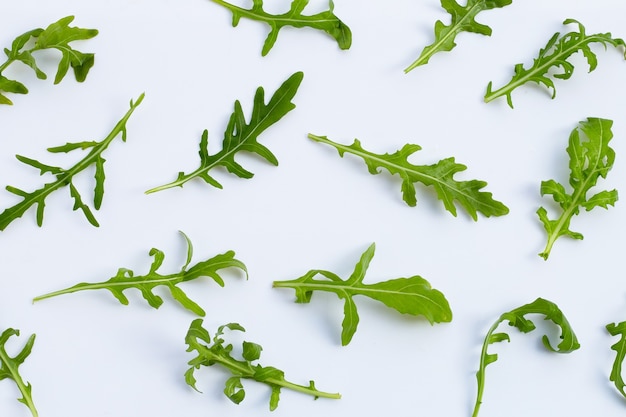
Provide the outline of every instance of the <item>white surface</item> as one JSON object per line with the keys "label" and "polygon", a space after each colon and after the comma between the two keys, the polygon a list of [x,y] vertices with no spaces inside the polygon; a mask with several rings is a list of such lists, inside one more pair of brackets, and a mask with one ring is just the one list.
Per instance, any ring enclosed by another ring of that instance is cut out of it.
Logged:
{"label": "white surface", "polygon": [[[0,44],[7,47],[15,36],[73,13],[76,26],[100,29],[100,35],[76,48],[96,52],[96,64],[83,85],[69,77],[56,86],[15,65],[11,72],[31,90],[26,96],[10,95],[15,105],[0,108],[0,184],[33,189],[45,180],[13,158],[18,153],[55,165],[70,164],[78,155],[49,155],[44,149],[67,142],[103,138],[128,108],[128,101],[145,91],[147,97],[128,123],[128,143],[116,140],[106,152],[106,190],[96,229],[75,211],[66,189],[49,196],[43,226],[38,229],[33,209],[6,229],[0,238],[0,328],[20,328],[23,336],[10,344],[17,351],[30,333],[38,334],[34,350],[20,370],[30,383],[41,416],[218,416],[471,415],[480,347],[487,328],[502,313],[541,297],[557,302],[573,326],[583,347],[572,355],[552,355],[541,348],[539,331],[525,336],[512,329],[512,343],[495,347],[501,359],[488,368],[482,416],[573,415],[622,416],[625,404],[608,381],[614,341],[603,328],[607,323],[626,319],[622,236],[626,226],[626,206],[585,213],[574,219],[571,227],[585,235],[583,242],[560,238],[547,262],[538,257],[546,238],[534,211],[550,202],[538,195],[541,180],[567,181],[566,139],[579,120],[592,116],[614,119],[616,164],[602,188],[626,189],[626,63],[616,50],[594,46],[600,65],[589,75],[583,57],[575,56],[576,70],[570,81],[556,81],[557,97],[551,101],[545,90],[527,85],[514,92],[514,111],[501,99],[487,105],[481,101],[488,81],[503,85],[517,62],[529,64],[539,50],[567,17],[581,20],[589,33],[608,32],[623,38],[626,7],[621,0],[569,1],[523,1],[478,15],[480,21],[492,27],[494,35],[460,34],[455,51],[435,55],[429,64],[404,75],[403,71],[433,39],[432,26],[437,19],[449,21],[437,0],[384,2],[337,0],[335,12],[353,29],[353,48],[344,52],[326,35],[317,31],[284,29],[267,57],[259,56],[268,27],[245,19],[232,29],[230,12],[206,0],[113,0],[105,2],[21,0],[3,4]],[[185,258],[180,229],[194,241],[196,262],[232,249],[251,271],[248,282],[235,272],[227,272],[225,289],[207,279],[184,286],[188,294],[208,311],[204,324],[212,331],[225,322],[239,322],[248,330],[244,337],[265,347],[260,363],[279,367],[294,383],[315,380],[318,389],[342,393],[341,401],[317,400],[284,389],[277,411],[268,412],[269,390],[253,381],[244,382],[248,396],[238,407],[221,394],[226,375],[214,367],[198,372],[200,395],[186,385],[183,378],[189,358],[183,338],[194,315],[178,306],[164,291],[165,303],[159,310],[151,309],[137,293],[129,290],[130,306],[122,306],[107,292],[83,292],[31,305],[32,297],[81,282],[106,280],[122,266],[144,274],[150,265],[149,249],[156,246],[166,252],[165,272],[178,270]],[[453,323],[430,326],[423,320],[402,316],[367,299],[357,299],[361,322],[351,345],[340,347],[342,302],[331,295],[315,294],[310,305],[294,304],[293,291],[272,289],[271,281],[296,278],[310,269],[323,268],[346,277],[371,241],[378,247],[366,279],[369,283],[418,273],[446,295],[454,312]],[[509,216],[472,221],[463,211],[454,219],[428,189],[418,186],[418,207],[410,208],[401,199],[399,181],[385,173],[374,177],[356,157],[339,158],[334,150],[306,139],[309,131],[347,144],[357,136],[368,150],[390,153],[408,142],[423,146],[414,161],[427,164],[452,155],[469,168],[457,178],[487,180],[487,190],[510,208]],[[142,192],[197,167],[200,132],[208,128],[211,154],[220,149],[223,130],[237,98],[248,115],[256,87],[263,86],[268,97],[293,72],[302,70],[306,76],[294,100],[297,108],[260,138],[281,162],[276,168],[252,156],[239,159],[256,177],[246,181],[220,171],[221,191],[200,181],[151,195]],[[0,415],[29,416],[11,381],[0,382]],[[290,0],[266,2],[273,13],[287,10]],[[87,197],[93,186],[91,174],[83,173],[82,191]],[[15,203],[9,192],[0,192],[0,209]],[[322,0],[310,2],[310,13],[327,8]],[[47,69],[52,77],[56,60]]]}

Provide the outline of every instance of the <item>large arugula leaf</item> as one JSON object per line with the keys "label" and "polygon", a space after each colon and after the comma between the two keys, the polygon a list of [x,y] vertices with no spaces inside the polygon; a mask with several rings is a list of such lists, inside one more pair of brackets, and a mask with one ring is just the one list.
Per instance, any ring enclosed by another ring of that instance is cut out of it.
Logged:
{"label": "large arugula leaf", "polygon": [[200,167],[189,174],[179,172],[177,179],[170,183],[150,189],[145,194],[152,193],[175,187],[182,187],[186,182],[199,177],[214,187],[222,189],[222,185],[209,175],[208,171],[220,165],[238,177],[247,179],[252,178],[254,174],[248,171],[235,161],[234,157],[237,152],[244,151],[257,154],[265,159],[273,165],[278,165],[278,161],[274,154],[266,147],[257,141],[258,136],[296,107],[292,101],[303,78],[303,72],[296,72],[285,81],[277,90],[266,105],[264,101],[264,91],[261,86],[256,91],[250,123],[246,123],[245,117],[239,100],[235,102],[234,111],[231,116],[225,133],[221,151],[213,155],[208,154],[208,131],[204,130],[200,143]]}
{"label": "large arugula leaf", "polygon": [[620,336],[620,340],[611,346],[611,349],[616,352],[616,356],[612,368],[609,379],[613,382],[615,386],[622,396],[626,398],[626,383],[622,376],[622,371],[624,360],[626,357],[626,321],[617,324],[611,323],[606,326],[607,331],[613,336]]}
{"label": "large arugula leaf", "polygon": [[440,20],[436,21],[434,29],[435,35],[435,41],[430,45],[425,47],[418,58],[408,67],[404,71],[407,73],[417,67],[426,64],[433,55],[438,52],[450,51],[456,46],[455,39],[458,34],[464,32],[471,32],[490,36],[493,30],[488,26],[478,23],[475,19],[476,15],[482,11],[497,8],[501,8],[512,3],[512,0],[467,0],[465,7],[460,5],[454,0],[441,0],[441,5],[451,16],[451,21],[450,25],[446,25]]}
{"label": "large arugula leaf", "polygon": [[569,229],[571,219],[574,215],[578,215],[581,208],[589,211],[597,207],[608,209],[608,205],[614,205],[618,198],[617,190],[602,191],[590,197],[586,195],[596,184],[600,177],[605,178],[613,165],[615,157],[615,151],[608,146],[613,135],[611,129],[613,121],[599,118],[589,118],[579,123],[579,127],[574,129],[570,135],[567,150],[570,159],[569,164],[570,172],[569,183],[572,189],[571,195],[565,191],[565,186],[553,180],[543,181],[541,185],[541,195],[551,195],[562,211],[558,219],[550,220],[544,207],[538,208],[537,213],[548,235],[546,247],[539,255],[547,260],[555,241],[562,236],[568,236],[575,239],[583,239],[583,235]]}
{"label": "large arugula leaf", "polygon": [[[589,45],[600,42],[605,48],[609,45],[626,48],[625,40],[618,38],[613,38],[610,33],[586,35],[584,26],[579,22],[573,19],[566,19],[563,24],[570,24],[574,23],[578,25],[578,32],[574,31],[562,35],[558,32],[553,35],[544,48],[540,50],[532,65],[529,69],[525,69],[522,63],[515,65],[513,78],[506,85],[496,90],[492,90],[492,82],[489,82],[485,96],[483,101],[488,102],[505,95],[508,105],[513,108],[511,93],[518,87],[529,82],[533,82],[546,87],[552,91],[552,99],[557,95],[554,83],[550,77],[566,80],[572,76],[574,69],[574,65],[568,61],[571,55],[579,51],[583,53],[589,65],[589,73],[597,67],[597,57]],[[557,68],[562,68],[562,73],[552,73]],[[623,55],[626,59],[626,49]]]}
{"label": "large arugula leaf", "polygon": [[293,0],[291,4],[290,10],[283,14],[277,15],[272,15],[263,10],[263,0],[253,0],[253,5],[249,10],[229,3],[222,0],[210,0],[232,11],[233,16],[232,23],[233,27],[236,27],[242,17],[253,20],[263,22],[269,25],[271,29],[265,41],[262,51],[262,56],[266,55],[274,45],[277,39],[279,31],[286,26],[291,26],[297,28],[307,27],[323,31],[335,39],[342,50],[349,49],[352,41],[352,35],[349,27],[334,14],[334,5],[332,0],[329,1],[329,10],[318,13],[314,15],[306,15],[302,14],[310,0]]}
{"label": "large arugula leaf", "polygon": [[421,149],[420,145],[412,144],[405,144],[402,149],[392,154],[377,154],[365,150],[358,139],[355,139],[352,145],[345,145],[334,142],[326,137],[309,134],[309,138],[317,142],[328,144],[336,148],[341,158],[346,153],[353,154],[364,159],[370,173],[374,175],[379,174],[382,167],[387,170],[393,175],[399,175],[402,180],[401,188],[404,201],[411,207],[415,206],[417,202],[414,183],[419,182],[425,185],[434,187],[438,197],[443,203],[446,210],[456,217],[457,213],[455,203],[459,203],[476,222],[478,211],[487,217],[506,215],[509,210],[504,204],[493,199],[490,192],[481,191],[488,183],[479,180],[463,181],[454,180],[454,174],[466,170],[466,166],[455,162],[453,157],[444,159],[433,165],[414,165],[407,160],[410,156]]}
{"label": "large arugula leaf", "polygon": [[323,392],[316,389],[314,381],[310,381],[308,386],[295,384],[285,380],[284,372],[274,367],[254,364],[260,357],[262,348],[259,344],[243,341],[242,359],[237,359],[232,356],[233,346],[224,342],[223,336],[225,328],[232,331],[246,331],[243,327],[236,323],[230,323],[219,327],[211,343],[211,338],[207,330],[202,325],[204,320],[196,319],[191,324],[185,339],[188,346],[187,352],[197,351],[197,356],[187,363],[192,366],[185,374],[186,383],[197,390],[196,385],[195,371],[202,366],[212,366],[217,364],[224,368],[233,375],[225,383],[224,393],[232,402],[239,404],[245,397],[245,391],[241,379],[251,379],[267,385],[271,388],[270,405],[271,412],[276,409],[279,402],[281,389],[286,388],[312,396],[316,399],[320,397],[334,399],[341,398],[340,394]]}
{"label": "large arugula leaf", "polygon": [[31,335],[22,349],[15,357],[10,357],[6,350],[6,342],[13,336],[20,336],[20,330],[9,328],[0,335],[0,380],[7,379],[13,380],[17,386],[22,396],[18,401],[26,405],[32,413],[33,417],[37,417],[38,413],[35,407],[32,396],[32,387],[30,383],[24,381],[20,375],[19,371],[19,367],[31,353],[35,340],[35,334]]}
{"label": "large arugula leaf", "polygon": [[[94,64],[94,54],[81,52],[72,48],[71,42],[90,39],[98,34],[97,29],[85,29],[68,26],[74,20],[74,16],[67,16],[51,24],[45,29],[40,28],[29,31],[19,36],[13,41],[11,49],[4,48],[7,59],[0,67],[0,104],[13,104],[11,100],[1,93],[27,94],[28,90],[23,84],[15,80],[11,80],[3,76],[2,72],[14,62],[20,62],[33,69],[39,79],[46,79],[47,75],[41,70],[37,64],[35,52],[46,49],[57,49],[61,55],[56,74],[54,84],[60,83],[71,67],[78,82],[83,82]],[[33,47],[28,47],[32,39],[34,39]]]}
{"label": "large arugula leaf", "polygon": [[193,255],[193,247],[189,238],[181,232],[187,244],[187,259],[179,272],[164,275],[158,272],[164,260],[165,254],[158,249],[152,248],[148,254],[154,258],[147,275],[135,275],[131,269],[120,268],[115,276],[106,281],[97,283],[81,283],[65,289],[53,292],[34,298],[33,302],[61,295],[80,291],[105,289],[110,291],[123,305],[129,305],[129,300],[124,294],[125,290],[133,288],[138,289],[149,305],[157,309],[162,305],[163,299],[152,291],[158,286],[164,286],[168,288],[173,298],[185,308],[200,316],[205,316],[205,311],[196,303],[189,298],[177,285],[181,283],[204,277],[210,277],[222,288],[225,284],[218,271],[228,268],[237,268],[243,271],[247,275],[247,270],[245,265],[234,257],[235,253],[231,251],[217,255],[209,259],[198,263],[188,268]]}
{"label": "large arugula leaf", "polygon": [[[364,284],[363,279],[376,250],[373,243],[362,255],[353,272],[347,280],[343,280],[334,273],[323,270],[311,270],[301,277],[293,280],[285,281],[274,281],[273,286],[277,288],[290,288],[295,290],[297,303],[310,303],[313,291],[325,291],[334,293],[341,299],[345,299],[341,339],[344,346],[350,342],[357,329],[359,318],[356,306],[353,297],[359,295],[372,298],[401,313],[416,316],[424,316],[430,323],[451,322],[452,314],[448,302],[440,291],[433,289],[427,281],[419,276],[413,276],[409,278],[399,278],[373,284]],[[326,279],[320,280],[315,279],[318,274]]]}
{"label": "large arugula leaf", "polygon": [[84,150],[89,149],[89,153],[72,167],[67,169],[49,165],[40,162],[20,155],[15,156],[20,162],[38,169],[41,175],[49,173],[56,177],[56,181],[49,183],[34,191],[27,192],[12,186],[5,187],[8,191],[23,198],[18,204],[4,210],[0,215],[0,231],[4,230],[11,222],[21,217],[32,206],[37,205],[37,212],[36,216],[38,226],[42,226],[46,197],[53,192],[65,186],[69,186],[71,199],[75,200],[73,210],[81,210],[89,222],[94,226],[99,227],[98,223],[90,208],[83,202],[78,190],[72,182],[75,176],[93,164],[95,168],[94,209],[99,210],[104,192],[104,160],[102,154],[116,137],[121,134],[122,140],[126,142],[126,123],[134,111],[143,101],[144,95],[142,93],[136,101],[130,101],[130,109],[116,125],[106,138],[99,142],[90,141],[86,142],[70,143],[57,147],[47,148],[50,153],[65,153],[78,149]]}
{"label": "large arugula leaf", "polygon": [[545,348],[549,351],[559,353],[570,353],[580,347],[576,336],[571,326],[557,305],[550,301],[538,297],[535,301],[517,308],[501,315],[499,319],[493,324],[487,333],[482,346],[479,369],[476,374],[478,387],[477,396],[472,417],[477,417],[481,405],[485,380],[485,372],[487,365],[497,361],[498,355],[494,353],[488,353],[488,347],[493,344],[504,341],[510,342],[510,338],[508,334],[504,332],[495,332],[502,322],[507,321],[509,325],[516,328],[523,333],[528,333],[536,329],[536,327],[532,320],[528,319],[526,315],[537,314],[545,316],[545,320],[551,321],[560,328],[560,343],[555,347],[553,347],[547,335],[543,335],[542,342]]}

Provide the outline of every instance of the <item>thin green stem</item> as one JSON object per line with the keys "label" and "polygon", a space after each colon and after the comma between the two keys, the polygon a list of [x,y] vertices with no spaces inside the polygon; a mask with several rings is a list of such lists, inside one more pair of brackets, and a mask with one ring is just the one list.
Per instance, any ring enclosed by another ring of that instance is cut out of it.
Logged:
{"label": "thin green stem", "polygon": [[471,417],[477,417],[480,407],[482,403],[482,399],[484,390],[485,378],[485,370],[487,365],[486,360],[488,353],[489,339],[492,334],[503,320],[502,318],[492,325],[487,334],[483,342],[481,351],[479,369],[476,375],[478,388],[477,389],[477,395],[473,413]]}

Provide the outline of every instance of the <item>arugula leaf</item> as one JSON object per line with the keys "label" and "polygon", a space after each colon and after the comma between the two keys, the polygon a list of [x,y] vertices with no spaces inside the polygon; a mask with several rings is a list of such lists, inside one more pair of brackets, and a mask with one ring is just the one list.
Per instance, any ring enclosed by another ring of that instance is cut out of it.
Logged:
{"label": "arugula leaf", "polygon": [[246,123],[240,101],[235,102],[234,111],[231,116],[225,133],[221,151],[213,155],[208,154],[208,131],[204,130],[200,143],[200,167],[189,174],[179,172],[177,179],[170,183],[150,189],[145,193],[148,194],[179,186],[180,188],[187,182],[197,177],[217,188],[221,189],[222,185],[209,175],[208,171],[220,165],[238,177],[247,179],[252,178],[254,174],[245,169],[235,161],[234,157],[237,152],[244,151],[257,154],[265,159],[273,165],[278,165],[278,161],[271,151],[257,141],[258,136],[296,107],[292,101],[303,78],[303,72],[296,72],[281,85],[274,94],[267,105],[264,102],[264,91],[261,86],[256,91],[250,124]]}
{"label": "arugula leaf", "polygon": [[545,249],[538,255],[547,260],[555,241],[561,236],[568,236],[575,239],[583,240],[583,235],[569,229],[571,219],[574,215],[578,215],[581,207],[588,211],[598,206],[608,209],[608,205],[614,205],[618,198],[618,194],[616,190],[600,192],[591,197],[586,197],[589,190],[595,186],[600,177],[605,178],[613,165],[615,157],[615,151],[609,147],[609,142],[613,136],[611,129],[613,121],[597,118],[590,118],[579,123],[579,127],[574,129],[570,135],[567,152],[570,157],[570,174],[569,183],[573,190],[571,194],[567,194],[563,185],[553,180],[543,181],[541,185],[541,195],[551,195],[563,211],[557,220],[549,220],[545,207],[541,207],[536,211],[548,234],[548,239]]}
{"label": "arugula leaf", "polygon": [[56,177],[56,181],[47,184],[32,192],[27,192],[12,186],[5,187],[8,191],[23,198],[23,200],[14,206],[6,209],[0,214],[0,231],[4,230],[11,222],[19,218],[32,206],[37,205],[37,225],[42,227],[46,196],[67,185],[70,189],[70,195],[75,203],[73,209],[82,211],[89,222],[94,226],[98,227],[99,225],[90,208],[83,201],[77,189],[73,183],[73,179],[76,175],[90,166],[95,165],[96,169],[95,173],[94,208],[98,210],[101,204],[104,192],[104,160],[101,154],[120,133],[124,142],[126,141],[126,123],[134,111],[142,102],[145,94],[141,94],[136,102],[130,101],[130,109],[116,125],[106,138],[99,142],[91,142],[69,143],[65,145],[47,149],[52,153],[66,153],[76,149],[89,149],[89,153],[72,167],[68,169],[47,165],[40,162],[20,155],[16,156],[19,161],[40,170],[40,174],[50,173]]}
{"label": "arugula leaf", "polygon": [[484,340],[481,353],[479,369],[476,374],[478,386],[477,396],[472,417],[477,417],[481,405],[485,380],[485,370],[488,365],[498,360],[498,355],[488,353],[488,349],[489,345],[504,341],[510,342],[510,338],[508,334],[503,332],[494,333],[502,322],[507,321],[509,325],[514,327],[523,333],[528,333],[535,330],[536,326],[532,321],[524,316],[531,314],[540,314],[545,316],[545,320],[549,320],[559,327],[561,331],[560,337],[561,341],[556,347],[553,347],[547,335],[543,335],[542,342],[545,348],[550,351],[558,353],[570,353],[580,347],[576,336],[571,326],[557,305],[550,301],[538,297],[536,300],[529,304],[524,305],[501,315],[499,319],[491,326]]}
{"label": "arugula leaf", "polygon": [[340,394],[323,392],[316,389],[314,381],[310,381],[308,386],[295,384],[285,380],[283,371],[273,367],[266,367],[253,363],[260,358],[262,348],[259,344],[243,341],[242,359],[237,359],[232,356],[233,344],[226,345],[222,337],[225,329],[245,332],[244,328],[236,323],[230,323],[219,327],[210,346],[211,339],[207,330],[202,327],[203,319],[195,319],[191,324],[185,339],[188,346],[187,352],[197,351],[197,356],[187,363],[192,366],[185,374],[186,383],[197,391],[194,372],[202,366],[211,366],[218,364],[234,375],[225,382],[224,394],[235,404],[239,404],[245,397],[245,391],[241,379],[251,379],[265,384],[271,388],[270,405],[270,411],[275,410],[278,406],[281,389],[286,388],[312,396],[316,399],[320,397],[334,399],[341,398]]}
{"label": "arugula leaf", "polygon": [[[494,91],[492,89],[492,82],[489,82],[485,96],[483,101],[488,102],[502,96],[506,96],[508,105],[513,108],[511,93],[518,87],[531,81],[546,87],[552,91],[552,99],[557,95],[554,83],[550,77],[566,80],[570,78],[574,70],[574,65],[567,61],[570,56],[576,52],[581,51],[589,63],[589,73],[597,67],[597,57],[590,48],[591,43],[601,43],[605,48],[609,45],[626,47],[624,40],[619,38],[612,38],[611,33],[586,35],[584,26],[575,19],[567,19],[562,23],[566,25],[573,23],[578,24],[578,32],[573,31],[561,36],[559,32],[555,33],[544,48],[540,50],[532,65],[529,69],[525,69],[522,63],[515,65],[514,70],[515,74],[508,84]],[[563,72],[554,74],[551,71],[560,67]],[[626,59],[626,50],[623,55]]]}
{"label": "arugula leaf", "polygon": [[297,28],[309,27],[323,31],[335,39],[342,50],[350,49],[352,39],[352,35],[349,27],[334,14],[334,5],[332,0],[329,1],[329,10],[313,15],[303,15],[302,13],[308,4],[310,0],[293,0],[289,11],[283,14],[277,15],[273,15],[268,13],[263,10],[263,0],[253,0],[253,5],[249,10],[226,2],[222,0],[210,0],[232,11],[233,17],[231,26],[236,27],[242,17],[266,23],[270,26],[271,30],[266,39],[262,51],[262,56],[266,55],[274,45],[277,39],[279,31],[286,26],[291,26]]}
{"label": "arugula leaf", "polygon": [[187,244],[187,259],[179,272],[165,275],[157,272],[164,260],[165,254],[158,249],[152,248],[148,254],[154,258],[147,275],[136,276],[132,270],[124,268],[120,268],[115,276],[106,281],[97,283],[81,283],[65,289],[53,292],[34,298],[33,302],[61,295],[80,291],[104,289],[108,290],[124,305],[128,305],[129,301],[122,291],[132,288],[138,289],[149,305],[157,310],[163,303],[163,299],[152,291],[158,286],[165,286],[170,290],[172,297],[185,308],[200,316],[205,316],[205,312],[198,304],[193,301],[176,285],[202,277],[210,277],[222,288],[225,284],[218,271],[231,267],[241,269],[247,275],[247,270],[245,265],[234,257],[236,253],[229,251],[198,263],[188,269],[193,255],[193,247],[189,238],[182,231],[181,233]]}
{"label": "arugula leaf", "polygon": [[[3,76],[2,72],[14,62],[21,62],[34,70],[38,79],[46,79],[47,75],[38,67],[34,53],[46,49],[57,49],[62,55],[53,84],[60,83],[71,67],[78,82],[83,82],[94,64],[94,54],[81,52],[72,48],[69,44],[74,41],[85,40],[95,37],[99,32],[95,29],[85,29],[68,26],[74,20],[74,16],[67,16],[50,25],[45,29],[40,28],[29,31],[19,36],[13,41],[11,49],[4,48],[7,59],[0,67],[0,104],[13,105],[12,101],[1,92],[27,94],[28,90],[23,84],[15,80],[11,80]],[[33,44],[30,40],[34,40],[34,45],[28,49],[27,45]]]}
{"label": "arugula leaf", "polygon": [[[347,280],[343,280],[334,273],[323,270],[311,270],[301,277],[290,281],[274,281],[273,286],[277,288],[291,288],[295,290],[297,303],[310,303],[313,291],[326,291],[335,293],[340,299],[344,299],[344,319],[342,323],[342,345],[348,345],[357,329],[359,318],[353,296],[360,295],[370,297],[401,313],[416,316],[423,316],[431,323],[450,322],[452,318],[452,313],[447,301],[442,293],[432,288],[428,281],[419,276],[413,276],[409,278],[399,278],[373,284],[364,284],[363,280],[375,251],[375,244],[372,244],[362,255],[353,272]],[[320,275],[327,279],[321,280],[313,279],[316,275]]]}
{"label": "arugula leaf", "polygon": [[0,335],[0,380],[7,379],[13,380],[16,384],[22,396],[18,401],[26,405],[32,413],[33,417],[37,417],[38,413],[35,407],[32,396],[32,388],[31,384],[23,380],[19,373],[19,366],[24,363],[25,359],[30,355],[35,339],[35,333],[30,336],[19,354],[12,358],[7,352],[5,346],[8,340],[13,336],[20,336],[20,331],[15,329],[9,328]]}
{"label": "arugula leaf", "polygon": [[488,26],[476,22],[475,17],[481,11],[504,7],[512,3],[512,0],[467,0],[465,7],[460,5],[454,0],[441,0],[441,5],[451,16],[451,23],[448,27],[440,20],[436,21],[434,29],[435,35],[435,42],[423,49],[419,57],[408,67],[403,71],[406,73],[421,65],[426,64],[433,55],[438,52],[450,51],[456,46],[455,39],[458,34],[464,32],[471,32],[490,36],[493,30]]}
{"label": "arugula leaf", "polygon": [[626,383],[622,376],[622,369],[624,361],[626,357],[626,321],[617,324],[613,323],[607,325],[606,328],[610,335],[615,336],[620,336],[620,340],[611,346],[611,349],[615,351],[616,355],[610,375],[610,381],[614,382],[615,386],[622,396],[626,398]]}
{"label": "arugula leaf", "polygon": [[417,204],[416,193],[413,183],[420,182],[428,186],[432,185],[445,208],[456,217],[457,213],[455,203],[459,203],[476,222],[478,211],[487,217],[506,215],[509,210],[504,204],[493,199],[491,193],[479,191],[488,184],[483,181],[474,180],[470,181],[456,181],[453,177],[458,172],[464,171],[467,167],[461,164],[456,163],[453,157],[444,159],[433,165],[413,165],[407,159],[422,148],[417,144],[407,144],[400,150],[392,154],[376,154],[363,149],[359,140],[355,139],[353,144],[348,146],[334,142],[326,137],[309,134],[308,137],[314,141],[324,143],[335,147],[342,158],[345,153],[353,154],[364,159],[370,173],[375,175],[380,173],[380,167],[388,170],[392,175],[397,174],[402,178],[401,188],[404,200],[411,208]]}

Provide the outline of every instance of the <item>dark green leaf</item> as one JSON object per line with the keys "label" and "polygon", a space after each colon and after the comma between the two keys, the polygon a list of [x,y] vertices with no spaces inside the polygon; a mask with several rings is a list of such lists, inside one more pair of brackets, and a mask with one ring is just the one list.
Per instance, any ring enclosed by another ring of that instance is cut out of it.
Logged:
{"label": "dark green leaf", "polygon": [[610,375],[610,381],[612,381],[619,392],[626,398],[626,383],[622,376],[622,371],[624,360],[626,357],[626,322],[622,322],[617,324],[611,323],[606,326],[607,331],[613,336],[620,336],[620,340],[611,346],[611,349],[615,351],[616,355]]}

